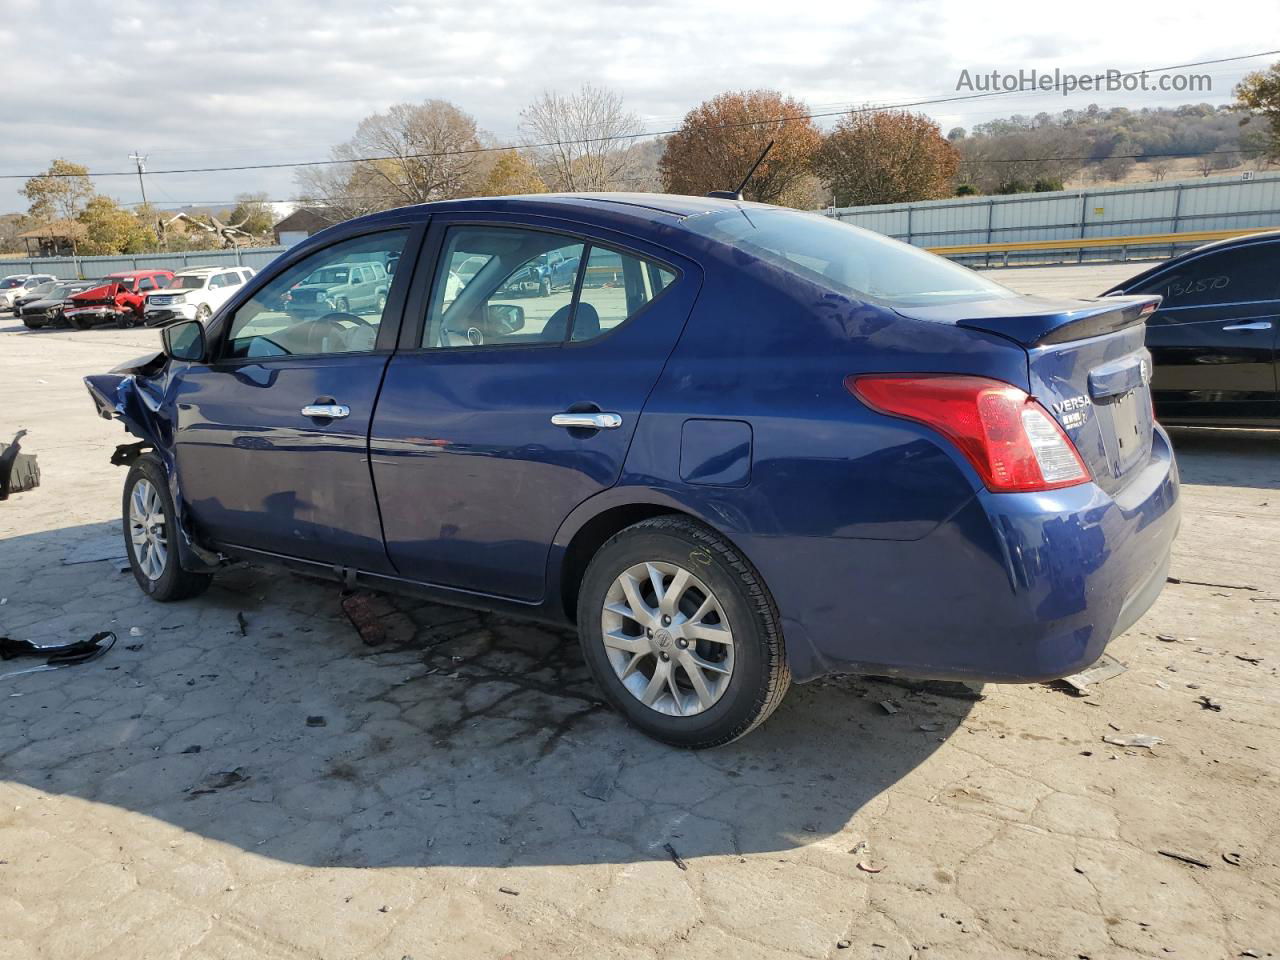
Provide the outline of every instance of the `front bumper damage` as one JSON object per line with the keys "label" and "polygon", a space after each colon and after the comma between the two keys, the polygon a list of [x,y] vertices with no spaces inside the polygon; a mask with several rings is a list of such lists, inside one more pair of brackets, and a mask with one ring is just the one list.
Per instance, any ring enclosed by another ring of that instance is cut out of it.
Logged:
{"label": "front bumper damage", "polygon": [[129,311],[114,306],[100,305],[75,307],[64,310],[65,319],[73,326],[83,328],[109,324],[126,326],[134,315]]}
{"label": "front bumper damage", "polygon": [[214,572],[224,564],[220,555],[202,546],[193,533],[188,512],[180,488],[174,461],[172,422],[167,412],[173,407],[170,392],[173,385],[167,359],[163,354],[156,354],[127,363],[109,373],[85,377],[84,382],[99,414],[104,419],[119,419],[129,433],[138,438],[140,442],[117,447],[111,459],[112,464],[129,465],[149,449],[155,453],[164,467],[177,516],[179,562],[183,569],[193,572]]}

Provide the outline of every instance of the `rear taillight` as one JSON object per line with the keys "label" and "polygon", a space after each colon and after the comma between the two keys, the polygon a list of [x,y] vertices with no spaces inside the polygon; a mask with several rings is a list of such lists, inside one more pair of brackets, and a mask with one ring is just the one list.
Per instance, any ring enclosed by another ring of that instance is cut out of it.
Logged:
{"label": "rear taillight", "polygon": [[989,490],[1000,492],[1044,491],[1080,484],[1090,480],[1090,474],[1070,439],[1039,402],[1015,386],[982,377],[942,375],[868,375],[846,377],[845,386],[852,394],[877,411],[915,421],[935,429],[954,443],[972,464]]}

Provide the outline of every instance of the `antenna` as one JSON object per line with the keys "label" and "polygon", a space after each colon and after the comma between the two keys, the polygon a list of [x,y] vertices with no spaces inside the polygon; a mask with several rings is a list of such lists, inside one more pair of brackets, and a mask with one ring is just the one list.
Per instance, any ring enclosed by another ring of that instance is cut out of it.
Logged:
{"label": "antenna", "polygon": [[751,179],[757,169],[774,145],[775,141],[771,140],[766,146],[760,155],[750,168],[738,187],[733,191],[712,191],[707,194],[708,197],[742,201],[744,197],[742,192]]}

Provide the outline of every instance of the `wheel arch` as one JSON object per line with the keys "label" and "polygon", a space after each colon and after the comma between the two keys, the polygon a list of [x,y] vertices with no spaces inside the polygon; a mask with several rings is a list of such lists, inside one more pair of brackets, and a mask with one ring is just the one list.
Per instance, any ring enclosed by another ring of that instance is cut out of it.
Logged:
{"label": "wheel arch", "polygon": [[547,605],[556,606],[570,624],[576,622],[577,600],[582,577],[593,556],[605,542],[622,530],[638,522],[660,516],[683,516],[707,526],[750,560],[733,535],[706,517],[696,507],[666,491],[634,487],[616,487],[601,493],[579,505],[562,524],[553,543],[549,559]]}

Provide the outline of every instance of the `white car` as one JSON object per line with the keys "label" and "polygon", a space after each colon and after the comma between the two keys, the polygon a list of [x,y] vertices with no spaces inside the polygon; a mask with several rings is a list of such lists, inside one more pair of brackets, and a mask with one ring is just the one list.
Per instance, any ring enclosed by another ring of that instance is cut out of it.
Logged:
{"label": "white car", "polygon": [[16,299],[25,295],[31,290],[43,283],[57,279],[51,275],[47,274],[15,274],[0,279],[0,310],[11,310]]}
{"label": "white car", "polygon": [[197,267],[176,272],[168,286],[147,295],[143,313],[144,323],[148,326],[156,326],[181,320],[198,319],[204,322],[255,274],[249,267]]}

